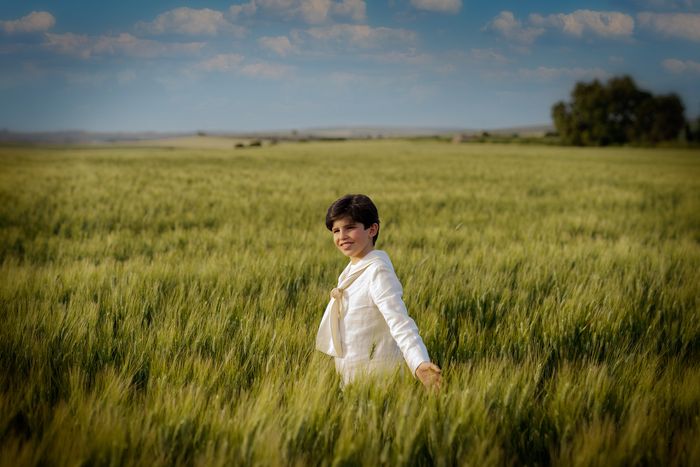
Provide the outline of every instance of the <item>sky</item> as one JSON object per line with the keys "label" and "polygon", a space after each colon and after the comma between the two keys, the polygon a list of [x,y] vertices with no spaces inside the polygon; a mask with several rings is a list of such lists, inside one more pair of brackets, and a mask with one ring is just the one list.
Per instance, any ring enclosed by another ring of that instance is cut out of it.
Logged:
{"label": "sky", "polygon": [[567,100],[574,83],[630,74],[641,88],[660,94],[674,92],[683,98],[689,118],[700,114],[700,0],[522,1],[412,0],[330,0],[164,1],[25,0],[0,2],[0,128],[16,131],[233,131],[284,130],[346,126],[452,127],[486,129],[551,123],[550,108],[558,100]]}

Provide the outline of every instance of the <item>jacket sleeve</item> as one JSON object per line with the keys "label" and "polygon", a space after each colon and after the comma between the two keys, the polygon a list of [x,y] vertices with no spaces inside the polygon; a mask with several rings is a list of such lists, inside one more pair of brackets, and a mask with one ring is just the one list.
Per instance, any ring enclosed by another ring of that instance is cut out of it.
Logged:
{"label": "jacket sleeve", "polygon": [[370,297],[383,316],[388,326],[392,336],[398,345],[414,377],[417,368],[423,361],[430,361],[427,350],[419,333],[415,321],[409,316],[402,296],[403,292],[402,287],[394,271],[385,265],[381,265],[372,271],[370,283]]}

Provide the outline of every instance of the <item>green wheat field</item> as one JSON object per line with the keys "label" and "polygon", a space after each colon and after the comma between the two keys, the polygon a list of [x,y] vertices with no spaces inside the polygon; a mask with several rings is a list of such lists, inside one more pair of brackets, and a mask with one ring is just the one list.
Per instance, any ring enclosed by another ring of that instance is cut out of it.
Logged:
{"label": "green wheat field", "polygon": [[[125,147],[0,147],[0,465],[299,465],[583,465],[700,465],[700,152],[680,149],[584,148],[401,141],[291,143],[248,149]],[[426,391],[407,369],[383,381],[361,381],[342,390],[331,358],[313,349],[315,335],[332,286],[348,261],[334,246],[323,221],[330,202],[347,193],[366,193],[377,203],[382,223],[377,247],[389,253],[404,289],[404,299],[434,362],[443,368],[444,388],[438,395]]]}

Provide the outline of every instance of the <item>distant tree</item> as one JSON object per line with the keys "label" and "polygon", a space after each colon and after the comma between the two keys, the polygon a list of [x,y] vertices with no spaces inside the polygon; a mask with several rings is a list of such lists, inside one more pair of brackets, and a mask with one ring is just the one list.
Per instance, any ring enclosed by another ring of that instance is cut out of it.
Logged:
{"label": "distant tree", "polygon": [[692,141],[696,142],[700,141],[700,116],[698,116],[695,121],[694,124],[689,124],[691,133],[692,135]]}
{"label": "distant tree", "polygon": [[647,129],[640,126],[640,118],[644,115],[643,108],[653,100],[652,94],[637,88],[635,83],[630,76],[624,76],[610,79],[604,91],[607,107],[604,111],[606,120],[605,125],[607,129],[609,139],[608,143],[615,144],[621,144],[632,141],[639,141]]}
{"label": "distant tree", "polygon": [[611,78],[605,85],[597,80],[588,83],[582,82],[576,83],[571,93],[571,103],[560,101],[553,106],[551,111],[553,122],[564,143],[576,145],[597,145],[622,144],[630,142],[655,144],[661,141],[675,139],[683,129],[685,124],[684,107],[679,97],[675,94],[656,96],[647,91],[639,89],[633,79],[628,76]]}
{"label": "distant tree", "polygon": [[639,137],[639,141],[653,143],[675,139],[685,126],[684,107],[680,98],[674,94],[655,96],[644,103],[640,112],[640,118],[645,123],[641,127],[642,133]]}

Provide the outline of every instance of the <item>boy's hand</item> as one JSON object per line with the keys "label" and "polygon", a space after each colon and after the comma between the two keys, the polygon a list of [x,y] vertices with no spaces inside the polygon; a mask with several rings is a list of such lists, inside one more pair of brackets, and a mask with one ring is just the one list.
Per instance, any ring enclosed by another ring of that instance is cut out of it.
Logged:
{"label": "boy's hand", "polygon": [[438,366],[428,361],[424,361],[416,368],[416,375],[426,388],[435,390],[435,392],[439,391],[442,383],[441,370]]}

